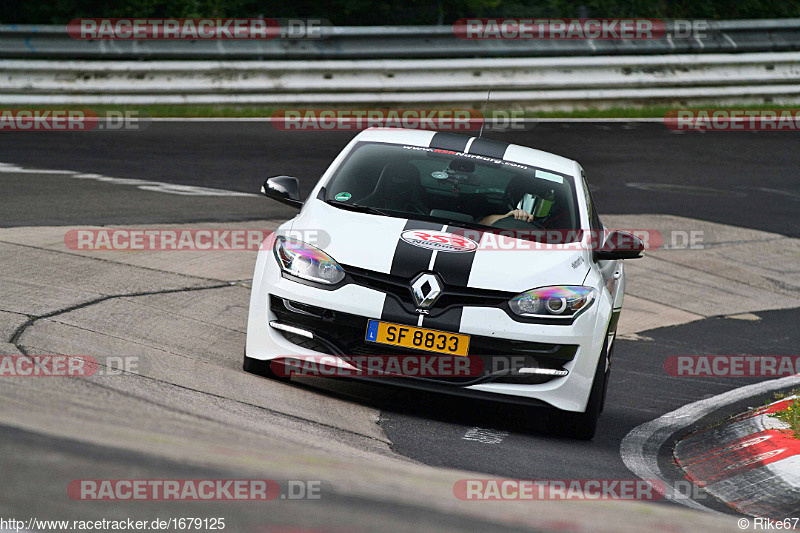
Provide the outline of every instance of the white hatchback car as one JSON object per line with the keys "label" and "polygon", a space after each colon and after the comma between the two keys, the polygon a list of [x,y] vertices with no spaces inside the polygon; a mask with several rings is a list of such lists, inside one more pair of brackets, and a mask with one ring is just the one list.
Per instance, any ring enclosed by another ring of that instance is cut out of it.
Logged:
{"label": "white hatchback car", "polygon": [[600,221],[581,166],[576,161],[521,146],[449,133],[398,129],[372,129],[359,133],[335,159],[303,203],[297,179],[285,175],[267,179],[262,190],[266,196],[301,209],[298,215],[281,226],[258,254],[250,302],[244,370],[272,377],[287,375],[277,371],[295,358],[324,355],[337,366],[365,370],[362,358],[389,354],[467,357],[482,364],[480,370],[461,377],[412,375],[383,380],[395,384],[559,409],[552,418],[556,431],[582,438],[592,438],[603,406],[617,321],[622,307],[625,282],[622,260],[643,255],[643,242],[629,233],[605,230]]}

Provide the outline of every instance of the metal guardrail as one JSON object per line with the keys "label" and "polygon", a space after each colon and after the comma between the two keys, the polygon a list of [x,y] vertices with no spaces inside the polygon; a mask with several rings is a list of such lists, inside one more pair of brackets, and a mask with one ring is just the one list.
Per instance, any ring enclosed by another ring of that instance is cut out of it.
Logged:
{"label": "metal guardrail", "polygon": [[0,104],[113,104],[256,104],[280,107],[303,105],[352,106],[398,105],[402,106],[437,105],[481,106],[488,89],[492,89],[492,103],[507,108],[569,108],[582,103],[590,105],[616,105],[693,100],[797,102],[800,98],[800,51],[783,53],[618,56],[612,57],[433,59],[402,60],[274,61],[90,61],[0,60]]}
{"label": "metal guardrail", "polygon": [[[800,103],[800,19],[709,22],[705,37],[615,41],[511,40],[476,41],[457,39],[452,27],[322,27],[322,39],[143,41],[73,40],[62,26],[0,26],[0,103],[5,105],[254,104],[277,107],[308,106],[441,106],[480,107],[491,88],[493,105],[503,108],[568,109],[580,106],[619,106],[662,103]],[[674,34],[668,22],[667,34]]]}
{"label": "metal guardrail", "polygon": [[[64,26],[0,25],[0,58],[57,59],[235,59],[328,59],[513,57],[624,55],[686,53],[773,52],[800,50],[800,19],[709,21],[705,36],[643,40],[464,40],[457,38],[451,26],[361,27],[322,27],[320,39],[226,40],[205,40],[187,41],[151,40],[143,41],[77,40],[70,38]],[[667,21],[667,33],[672,34],[672,22]]]}

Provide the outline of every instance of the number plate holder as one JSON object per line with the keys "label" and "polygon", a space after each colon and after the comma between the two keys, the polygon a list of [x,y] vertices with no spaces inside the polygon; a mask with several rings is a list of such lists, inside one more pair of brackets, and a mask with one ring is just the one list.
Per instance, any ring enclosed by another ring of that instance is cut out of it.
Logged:
{"label": "number plate holder", "polygon": [[470,335],[447,332],[427,328],[398,324],[371,319],[368,322],[365,337],[366,342],[383,344],[422,351],[462,356],[468,356]]}

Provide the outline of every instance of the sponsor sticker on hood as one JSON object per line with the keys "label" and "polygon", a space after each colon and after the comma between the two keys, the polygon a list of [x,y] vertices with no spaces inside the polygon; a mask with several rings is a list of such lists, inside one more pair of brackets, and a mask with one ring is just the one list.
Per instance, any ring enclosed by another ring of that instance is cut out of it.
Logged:
{"label": "sponsor sticker on hood", "polygon": [[460,235],[445,232],[429,230],[406,230],[401,235],[401,239],[407,243],[418,247],[443,252],[471,252],[477,249],[478,245],[475,241]]}

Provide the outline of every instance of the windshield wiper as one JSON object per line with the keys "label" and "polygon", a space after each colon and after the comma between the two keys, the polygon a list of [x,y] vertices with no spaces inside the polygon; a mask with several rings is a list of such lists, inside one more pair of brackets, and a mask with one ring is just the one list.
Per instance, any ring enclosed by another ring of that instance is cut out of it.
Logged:
{"label": "windshield wiper", "polygon": [[458,226],[463,227],[469,229],[474,229],[482,231],[491,231],[496,228],[477,223],[436,217],[430,217],[433,221],[445,223],[450,226]]}
{"label": "windshield wiper", "polygon": [[365,213],[383,216],[392,216],[385,212],[376,208],[359,204],[348,204],[333,200],[326,200],[325,203],[338,208],[348,210]]}
{"label": "windshield wiper", "polygon": [[394,217],[400,217],[412,219],[420,219],[445,224],[451,226],[457,226],[469,229],[474,229],[484,231],[491,231],[495,228],[478,223],[420,214],[400,211],[389,213],[383,210],[369,206],[358,204],[350,204],[332,200],[325,200],[326,203],[337,208],[376,215]]}

